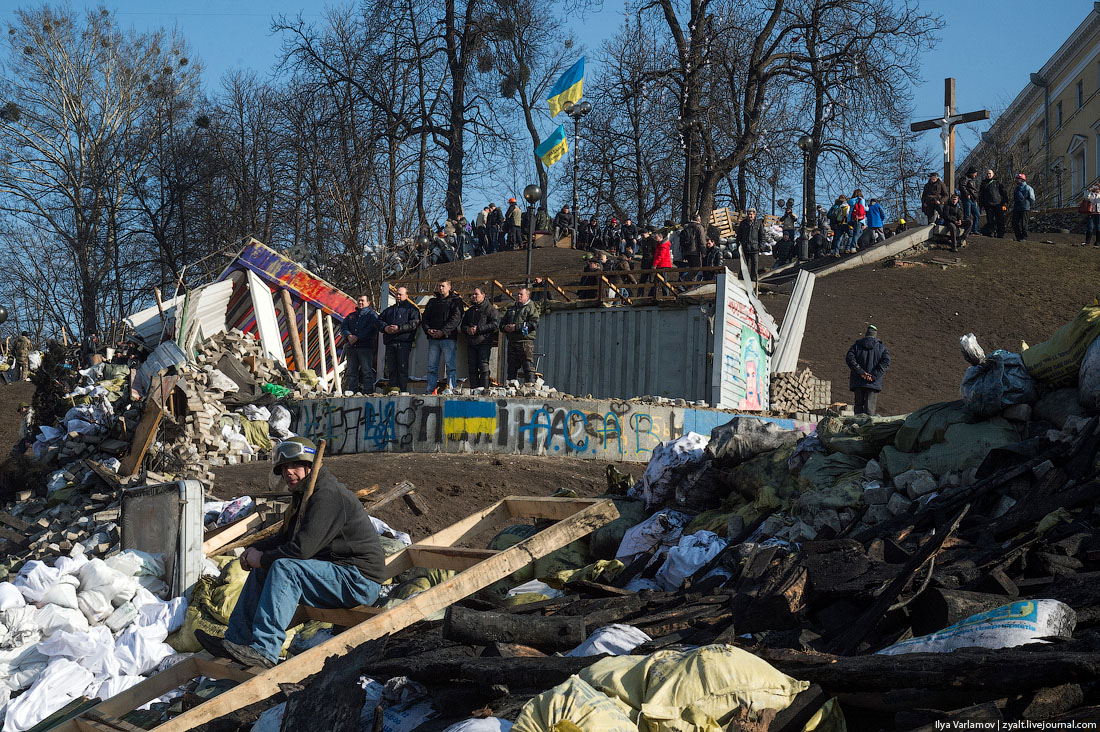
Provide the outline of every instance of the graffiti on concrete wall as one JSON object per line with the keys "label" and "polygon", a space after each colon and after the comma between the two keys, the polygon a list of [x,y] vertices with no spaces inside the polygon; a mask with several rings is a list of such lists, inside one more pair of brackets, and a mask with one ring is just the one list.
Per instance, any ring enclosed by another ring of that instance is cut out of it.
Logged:
{"label": "graffiti on concrete wall", "polygon": [[[656,445],[692,431],[706,434],[735,415],[713,410],[657,406],[625,401],[498,399],[458,399],[428,396],[366,397],[302,401],[297,406],[294,430],[313,439],[327,439],[329,454],[389,451],[404,452],[466,452],[547,455],[629,462],[646,462]],[[774,420],[790,428],[796,425],[790,420]]]}

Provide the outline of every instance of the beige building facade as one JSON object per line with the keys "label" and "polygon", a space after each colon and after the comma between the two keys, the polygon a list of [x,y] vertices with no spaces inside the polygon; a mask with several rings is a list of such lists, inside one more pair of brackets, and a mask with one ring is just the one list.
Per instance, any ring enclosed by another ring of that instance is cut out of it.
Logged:
{"label": "beige building facade", "polygon": [[1095,2],[1091,11],[1051,58],[1030,79],[1007,109],[999,116],[957,169],[960,176],[971,166],[982,171],[992,167],[1008,189],[1016,173],[1023,172],[1036,191],[1037,209],[1075,207],[1090,184],[1100,178],[1100,2]]}

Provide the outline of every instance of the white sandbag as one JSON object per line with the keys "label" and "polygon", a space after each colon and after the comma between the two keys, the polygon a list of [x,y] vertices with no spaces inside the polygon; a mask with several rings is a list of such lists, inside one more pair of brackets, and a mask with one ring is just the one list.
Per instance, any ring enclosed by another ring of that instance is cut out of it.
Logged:
{"label": "white sandbag", "polygon": [[5,715],[7,707],[10,701],[12,690],[5,686],[0,685],[0,721],[2,721]]}
{"label": "white sandbag", "polygon": [[144,628],[131,625],[120,634],[114,646],[122,674],[141,675],[155,669],[162,660],[175,654],[175,650],[164,642],[164,637],[158,627]]}
{"label": "white sandbag", "polygon": [[80,579],[80,590],[98,590],[111,599],[113,605],[117,606],[129,600],[133,597],[139,586],[138,582],[132,577],[128,576],[109,566],[102,560],[97,558],[91,560],[79,570],[78,575]]}
{"label": "white sandbag", "polygon": [[705,470],[708,460],[705,450],[710,438],[694,432],[690,432],[674,440],[662,442],[653,451],[641,480],[633,486],[629,492],[629,496],[644,499],[648,508],[664,502],[671,496],[676,487],[693,484]]}
{"label": "white sandbag", "polygon": [[269,428],[269,432],[271,436],[280,440],[287,439],[295,434],[290,429],[291,419],[291,415],[288,409],[281,405],[275,405],[271,410],[271,415],[268,420]]}
{"label": "white sandbag", "polygon": [[683,528],[691,519],[690,515],[674,510],[658,512],[644,521],[628,529],[623,536],[616,554],[617,559],[631,558],[654,547],[663,545],[670,546],[674,545],[679,541]]}
{"label": "white sandbag", "polygon": [[10,582],[0,582],[0,611],[24,606],[26,602],[22,594],[16,586]]}
{"label": "white sandbag", "polygon": [[1091,411],[1100,411],[1100,338],[1096,338],[1087,350],[1082,361],[1078,376],[1078,400],[1080,405]]}
{"label": "white sandbag", "polygon": [[627,655],[636,647],[653,639],[642,631],[632,626],[624,624],[611,624],[597,629],[577,647],[565,653],[565,656],[579,657],[605,654],[616,655]]}
{"label": "white sandbag", "polygon": [[91,624],[100,624],[115,610],[107,594],[99,590],[85,590],[77,594],[77,607]]}
{"label": "white sandbag", "polygon": [[267,421],[271,418],[271,413],[266,407],[250,404],[242,407],[239,411],[244,417],[251,421]]}
{"label": "white sandbag", "polygon": [[148,575],[140,575],[135,578],[139,584],[140,588],[151,593],[157,597],[164,599],[169,595],[170,589],[168,585],[162,580],[156,577]]}
{"label": "white sandbag", "polygon": [[28,687],[42,670],[44,670],[50,659],[38,651],[36,643],[30,643],[14,649],[0,650],[0,685],[4,686],[14,692]]}
{"label": "white sandbag", "polygon": [[948,653],[960,648],[975,647],[994,649],[1006,648],[1046,641],[1042,639],[1055,637],[1070,638],[1076,623],[1076,615],[1073,609],[1060,601],[1049,599],[1017,601],[992,610],[974,615],[934,633],[902,641],[876,652],[881,655],[897,655],[922,652],[937,652]]}
{"label": "white sandbag", "polygon": [[494,717],[486,718],[472,718],[452,725],[446,728],[443,732],[509,732],[514,724],[510,721]]}
{"label": "white sandbag", "polygon": [[57,559],[54,564],[54,568],[60,572],[62,576],[78,576],[79,571],[84,565],[88,563],[89,559],[84,552],[84,547],[78,543],[74,545],[69,556],[64,556]]}
{"label": "white sandbag", "polygon": [[142,589],[133,601],[138,608],[138,616],[134,622],[137,627],[156,627],[164,632],[165,636],[179,629],[183,625],[188,604],[186,598],[178,597],[166,602],[154,597],[155,602],[139,601],[139,596],[149,594]]}
{"label": "white sandbag", "polygon": [[0,612],[0,621],[7,630],[7,636],[1,647],[8,648],[17,648],[23,645],[37,643],[42,634],[36,619],[38,612],[34,606],[25,605],[8,609]]}
{"label": "white sandbag", "polygon": [[61,575],[59,571],[38,560],[30,560],[23,565],[12,584],[17,587],[28,603],[37,603],[58,581]]}
{"label": "white sandbag", "polygon": [[107,566],[129,577],[148,576],[159,578],[165,575],[165,564],[162,555],[149,553],[138,550],[130,549],[120,552],[104,561]]}
{"label": "white sandbag", "polygon": [[40,602],[43,605],[51,604],[70,609],[78,609],[76,588],[72,584],[60,582],[44,594]]}
{"label": "white sandbag", "polygon": [[94,680],[92,673],[71,660],[60,658],[50,663],[44,672],[39,676],[28,690],[9,704],[2,732],[24,732],[72,701],[82,696]]}
{"label": "white sandbag", "polygon": [[77,609],[66,608],[50,604],[39,609],[34,618],[43,637],[48,637],[58,631],[75,632],[87,632],[90,626],[84,615]]}
{"label": "white sandbag", "polygon": [[729,543],[711,531],[700,531],[681,538],[677,546],[669,550],[666,560],[655,576],[658,583],[667,591],[673,591],[680,588],[686,579],[712,559]]}
{"label": "white sandbag", "polygon": [[146,680],[144,676],[130,675],[124,675],[107,679],[101,683],[95,695],[99,699],[104,700],[108,699]]}

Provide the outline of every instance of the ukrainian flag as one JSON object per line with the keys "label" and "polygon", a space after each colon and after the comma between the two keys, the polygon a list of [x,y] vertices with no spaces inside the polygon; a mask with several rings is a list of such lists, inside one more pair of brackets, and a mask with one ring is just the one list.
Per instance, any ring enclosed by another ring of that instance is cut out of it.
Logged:
{"label": "ukrainian flag", "polygon": [[557,162],[568,150],[568,145],[564,125],[560,125],[554,132],[536,148],[535,153],[542,161],[545,165],[550,166]]}
{"label": "ukrainian flag", "polygon": [[579,61],[567,70],[554,85],[547,98],[552,118],[556,116],[561,110],[566,101],[576,102],[580,100],[582,95],[585,57],[582,57]]}
{"label": "ukrainian flag", "polygon": [[485,435],[491,435],[495,433],[497,425],[497,413],[495,403],[491,401],[473,401],[449,400],[444,403],[443,415],[444,419],[444,432],[448,438],[459,439],[464,436]]}

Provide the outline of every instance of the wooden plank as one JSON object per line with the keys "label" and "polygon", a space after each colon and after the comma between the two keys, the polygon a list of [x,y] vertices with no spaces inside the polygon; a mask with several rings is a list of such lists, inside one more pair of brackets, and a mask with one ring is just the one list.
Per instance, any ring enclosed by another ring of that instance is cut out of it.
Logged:
{"label": "wooden plank", "polygon": [[359,606],[352,608],[316,608],[303,605],[299,605],[294,617],[288,627],[294,627],[299,624],[312,620],[331,623],[337,626],[348,627],[353,627],[361,623],[385,612],[384,608],[368,606]]}
{"label": "wooden plank", "polygon": [[342,380],[340,374],[340,364],[337,350],[332,316],[326,313],[325,318],[325,331],[327,334],[330,350],[329,354],[333,370],[333,382],[335,391],[338,395],[343,393],[342,384]]}
{"label": "wooden plank", "polygon": [[428,512],[428,507],[413,489],[403,496],[405,502],[413,513],[418,516],[423,515]]}
{"label": "wooden plank", "polygon": [[434,534],[427,537],[417,543],[421,546],[449,546],[459,543],[469,537],[474,536],[490,528],[503,520],[513,517],[504,501],[499,501]]}
{"label": "wooden plank", "polygon": [[17,532],[4,527],[0,527],[0,539],[16,544],[24,544],[30,539],[25,533]]}
{"label": "wooden plank", "polygon": [[94,710],[108,716],[119,717],[201,675],[195,658],[203,654],[196,654],[165,671],[155,675],[95,706]]}
{"label": "wooden plank", "polygon": [[31,527],[31,525],[5,512],[0,512],[0,522],[19,532],[27,533]]}
{"label": "wooden plank", "polygon": [[405,480],[379,493],[375,494],[366,510],[376,510],[401,497],[413,490],[415,490],[415,486],[412,482]]}
{"label": "wooden plank", "polygon": [[410,554],[414,566],[421,568],[463,571],[499,553],[497,550],[483,549],[424,546],[415,544],[406,549]]}
{"label": "wooden plank", "polygon": [[103,725],[102,729],[125,732],[145,732],[142,728],[118,718],[106,715],[93,709],[84,712],[82,721],[87,722],[99,723]]}
{"label": "wooden plank", "polygon": [[216,528],[206,533],[202,547],[203,552],[205,556],[212,556],[218,553],[224,547],[240,538],[261,524],[259,513],[253,513],[248,516],[225,526]]}
{"label": "wooden plank", "polygon": [[288,334],[294,357],[294,370],[300,372],[306,368],[297,322],[297,314],[289,291],[285,288],[281,288],[280,293],[284,317],[286,321]]}
{"label": "wooden plank", "polygon": [[543,280],[558,293],[563,297],[566,302],[570,302],[572,300],[564,290],[555,283],[550,277],[547,277]]}
{"label": "wooden plank", "polygon": [[154,379],[154,384],[148,393],[142,417],[136,429],[129,453],[122,459],[119,471],[119,476],[131,476],[136,472],[153,441],[163,415],[163,403],[165,394],[170,394],[176,383],[178,377],[171,375]]}
{"label": "wooden plank", "polygon": [[215,679],[228,679],[240,682],[247,681],[258,673],[251,668],[246,668],[232,661],[222,658],[214,658],[204,652],[193,657],[196,669],[200,675]]}
{"label": "wooden plank", "polygon": [[[507,576],[531,562],[588,534],[618,517],[618,513],[611,499],[588,500],[587,507],[512,547],[486,559],[477,565],[381,614],[267,671],[157,727],[157,732],[183,732],[240,708],[280,693],[280,684],[298,682],[321,670],[326,659],[334,655],[344,655],[363,643],[401,630]],[[159,679],[159,675],[129,690],[134,691]],[[576,500],[562,499],[566,503],[578,504]],[[109,714],[101,705],[96,708]]]}

